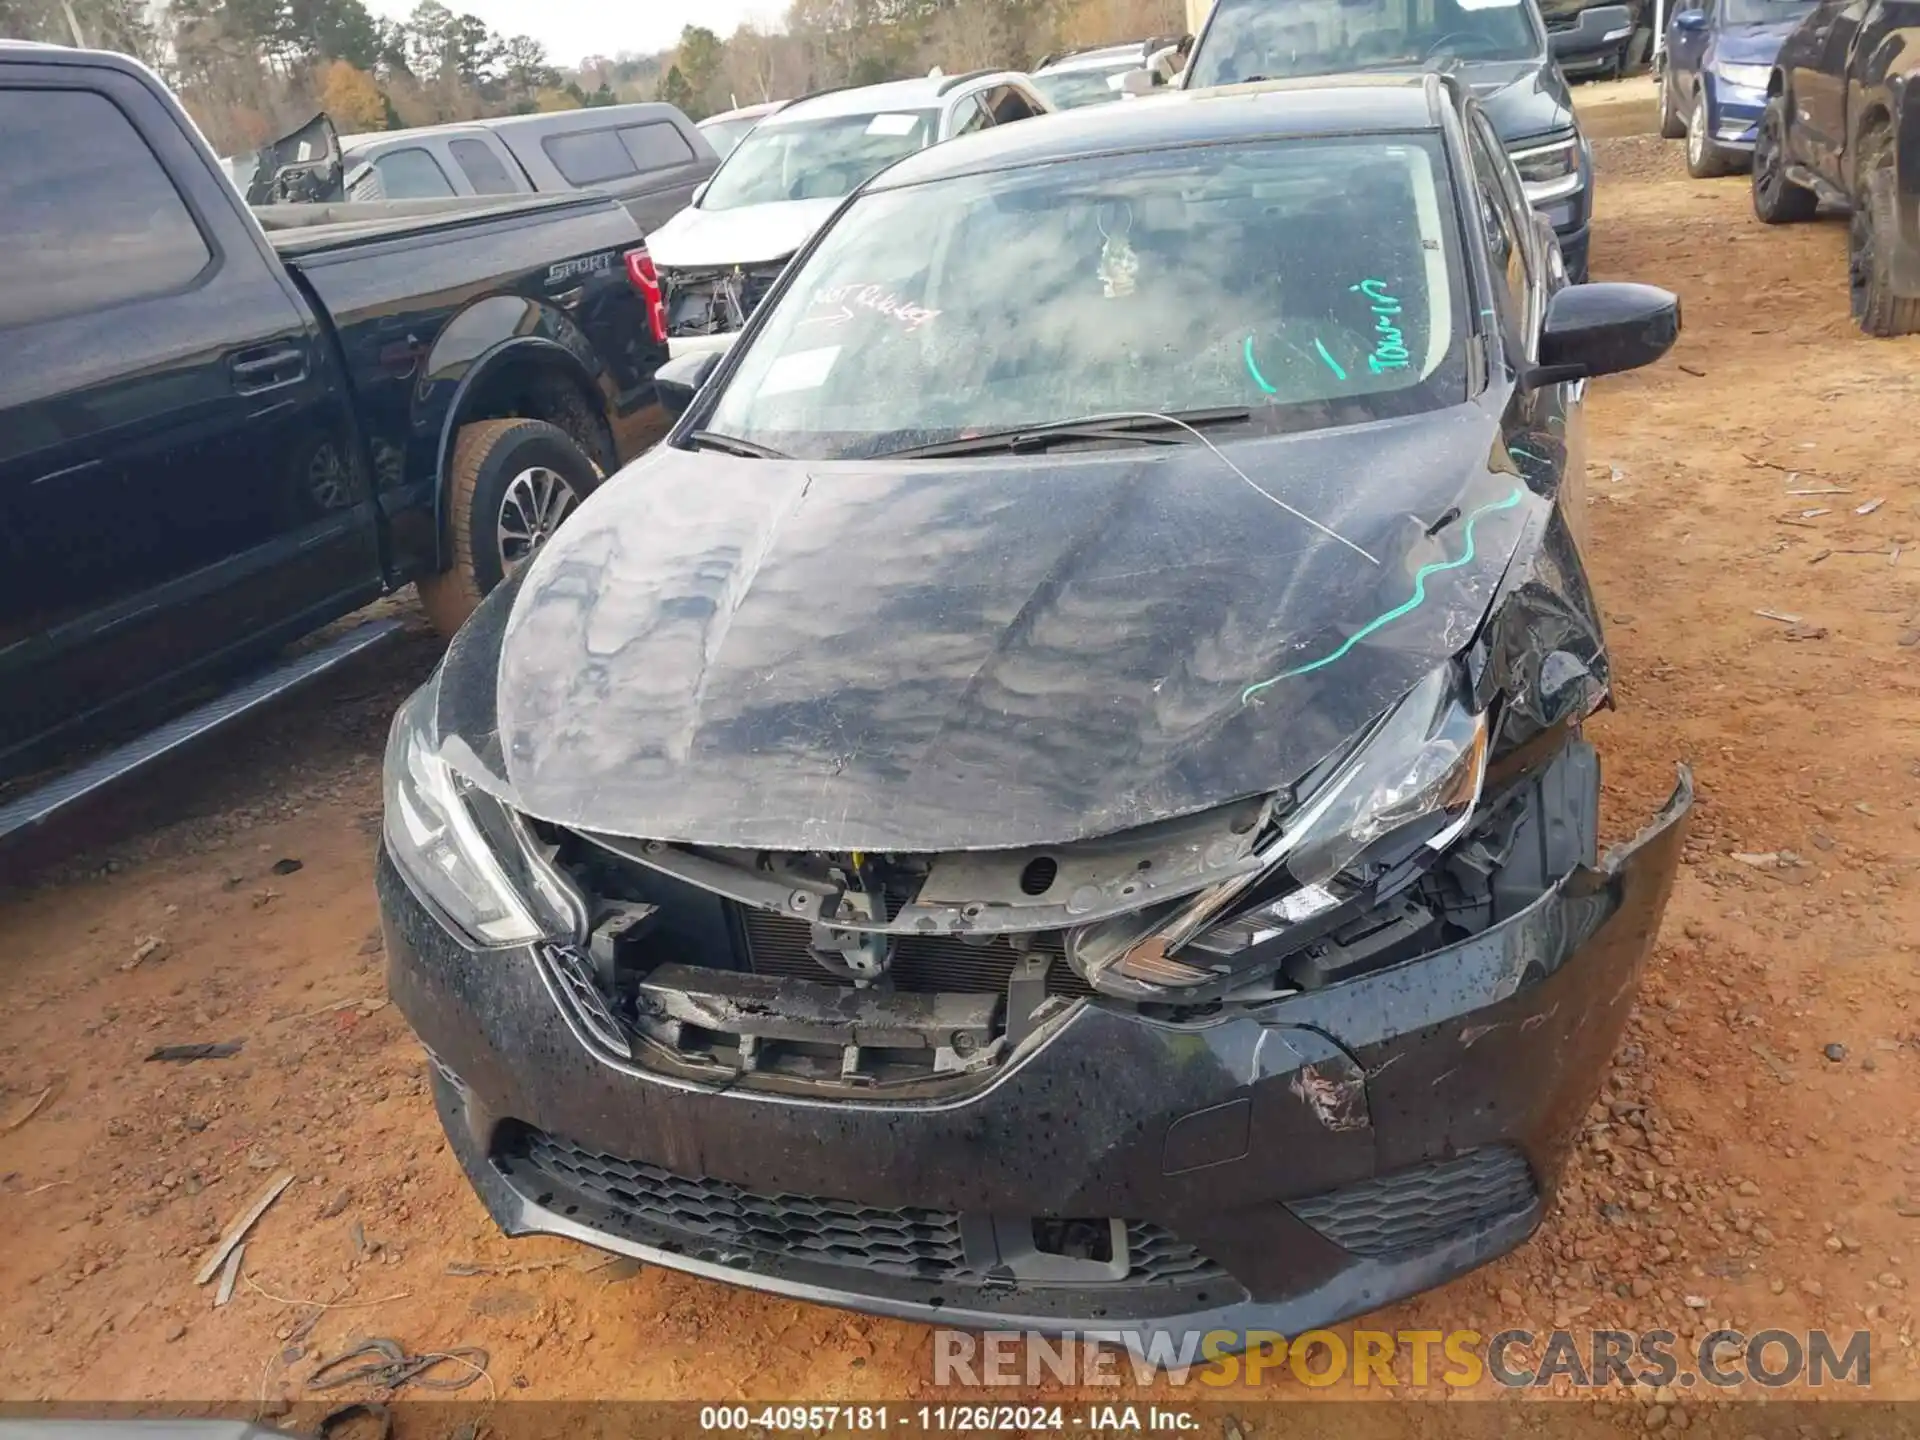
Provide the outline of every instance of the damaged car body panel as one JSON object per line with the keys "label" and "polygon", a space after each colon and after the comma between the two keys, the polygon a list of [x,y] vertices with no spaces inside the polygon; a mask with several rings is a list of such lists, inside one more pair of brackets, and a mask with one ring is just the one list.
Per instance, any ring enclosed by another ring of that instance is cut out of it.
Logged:
{"label": "damaged car body panel", "polygon": [[[1287,502],[1340,532],[1336,541],[1276,507],[1203,448],[1059,457],[1017,468],[975,460],[888,466],[734,460],[662,447],[587,504],[531,565],[499,654],[499,723],[508,785],[527,811],[569,827],[711,846],[927,852],[1056,844],[1108,834],[1247,797],[1310,768],[1475,634],[1529,510],[1545,507],[1516,474],[1488,471],[1496,419],[1469,408],[1380,426],[1284,437],[1235,449],[1241,466],[1261,465],[1260,444],[1284,453]],[[1346,478],[1362,463],[1406,479],[1393,487],[1351,487]],[[1365,624],[1418,598],[1405,614],[1353,643]]]}
{"label": "damaged car body panel", "polygon": [[[525,955],[478,966],[415,906],[384,905],[395,996],[436,1058],[435,1095],[455,1147],[496,1219],[510,1234],[555,1233],[734,1283],[942,1323],[1059,1328],[1102,1314],[1104,1279],[1091,1261],[1056,1283],[1028,1283],[1001,1261],[993,1230],[1009,1217],[1119,1217],[1147,1274],[1117,1326],[1299,1326],[1353,1315],[1482,1263],[1530,1234],[1592,1094],[1592,1078],[1617,1043],[1677,865],[1692,788],[1687,777],[1649,830],[1598,866],[1580,866],[1521,913],[1462,944],[1364,980],[1191,1024],[1149,1022],[1076,1001],[1051,1038],[959,1099],[918,1103],[830,1102],[676,1082],[579,1043]],[[854,1244],[788,1253],[745,1222],[695,1221],[659,1197],[669,1174],[712,1196],[832,1197],[848,1190],[847,1156],[859,1155],[861,1204],[877,1213],[951,1215],[953,1254],[931,1248],[896,1273]],[[1387,1214],[1440,1214],[1452,1226],[1425,1248],[1365,1228],[1384,1203]],[[398,901],[406,883],[382,860],[382,895]],[[845,1267],[858,1268],[858,1300],[851,1299]]]}
{"label": "damaged car body panel", "polygon": [[[1536,1227],[1628,1012],[1675,875],[1693,788],[1684,766],[1667,807],[1631,842],[1600,856],[1600,761],[1582,726],[1612,696],[1608,650],[1580,551],[1579,403],[1584,376],[1649,362],[1678,330],[1672,297],[1636,286],[1564,287],[1510,175],[1470,196],[1429,193],[1407,257],[1460,303],[1434,326],[1425,379],[1348,394],[1340,317],[1378,287],[1332,291],[1318,353],[1222,331],[1207,366],[1155,379],[1195,402],[1180,414],[1118,406],[1032,428],[928,423],[789,440],[727,408],[730,385],[786,396],[819,384],[846,347],[811,340],[810,267],[863,212],[861,196],[814,242],[662,447],[582,505],[563,533],[486,600],[392,728],[378,885],[394,997],[433,1056],[435,1101],[460,1164],[508,1234],[549,1233],[781,1294],[955,1325],[1309,1329],[1441,1282],[1517,1245]],[[1330,120],[1306,90],[1261,96],[1287,124],[1395,127],[1425,115],[1444,140],[1393,133],[1372,172],[1339,150],[1265,171],[1267,152],[1103,160],[1048,121],[982,147],[981,184],[1038,187],[1020,222],[1091,203],[1109,242],[1118,205],[1175,224],[1196,204],[1389,189],[1460,148],[1475,102],[1432,80],[1341,95]],[[1527,362],[1507,366],[1486,249],[1450,256],[1452,206],[1494,204],[1542,285]],[[1127,268],[1096,238],[1101,267],[1061,281],[1124,330]],[[1117,106],[1078,122],[1140,136],[1184,129],[1178,110]],[[927,306],[878,315],[862,344],[913,348]],[[1264,113],[1243,94],[1198,138],[1221,142]],[[1045,185],[990,158],[1016,143],[1045,153]],[[1309,398],[1222,406],[1222,385],[1282,393],[1276,377]],[[968,141],[918,167],[969,176]],[[1251,256],[1273,229],[1263,207],[1245,229]],[[1152,187],[1171,173],[1181,204],[1155,209]],[[795,363],[753,359],[798,334]],[[1213,268],[1234,263],[1216,224]]]}

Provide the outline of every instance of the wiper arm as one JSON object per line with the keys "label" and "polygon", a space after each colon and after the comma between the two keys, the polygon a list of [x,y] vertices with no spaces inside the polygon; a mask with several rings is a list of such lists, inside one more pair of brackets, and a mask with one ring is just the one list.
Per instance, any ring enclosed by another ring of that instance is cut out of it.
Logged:
{"label": "wiper arm", "polygon": [[1222,407],[1161,414],[1140,413],[1123,415],[1079,417],[1045,424],[1011,427],[974,436],[885,452],[885,458],[924,458],[1045,449],[1054,443],[1077,440],[1106,440],[1158,445],[1182,443],[1186,430],[1248,422],[1252,412],[1247,407]]}
{"label": "wiper arm", "polygon": [[776,460],[794,458],[780,451],[742,438],[702,429],[693,432],[686,438],[700,448],[710,448],[741,457]]}

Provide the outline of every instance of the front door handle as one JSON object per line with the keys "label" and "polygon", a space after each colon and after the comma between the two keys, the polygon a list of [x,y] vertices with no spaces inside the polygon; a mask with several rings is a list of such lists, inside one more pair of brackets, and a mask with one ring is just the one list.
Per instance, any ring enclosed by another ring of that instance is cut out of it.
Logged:
{"label": "front door handle", "polygon": [[308,371],[308,356],[305,348],[290,346],[269,346],[240,351],[229,357],[228,367],[236,392],[243,395],[251,395],[297,383],[306,378]]}

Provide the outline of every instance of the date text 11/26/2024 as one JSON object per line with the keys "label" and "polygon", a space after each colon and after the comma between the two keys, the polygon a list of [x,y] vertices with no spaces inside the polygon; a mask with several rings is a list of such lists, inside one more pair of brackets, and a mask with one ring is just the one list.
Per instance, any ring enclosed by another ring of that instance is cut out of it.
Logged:
{"label": "date text 11/26/2024", "polygon": [[1152,1405],[1005,1405],[963,1404],[907,1406],[831,1404],[805,1405],[721,1405],[701,1407],[699,1422],[702,1433],[781,1432],[876,1432],[892,1430],[936,1433],[1131,1432],[1191,1433],[1200,1430],[1201,1418],[1190,1409]]}

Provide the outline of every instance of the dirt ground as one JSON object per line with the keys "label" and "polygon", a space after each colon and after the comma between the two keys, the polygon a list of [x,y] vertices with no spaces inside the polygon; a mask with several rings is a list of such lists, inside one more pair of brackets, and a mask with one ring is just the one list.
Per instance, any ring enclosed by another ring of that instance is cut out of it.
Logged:
{"label": "dirt ground", "polygon": [[[1677,145],[1618,133],[1601,141],[1595,278],[1650,280],[1682,295],[1686,333],[1668,362],[1592,387],[1591,561],[1616,646],[1619,712],[1599,720],[1609,835],[1626,836],[1666,798],[1678,759],[1695,766],[1702,801],[1642,1000],[1550,1221],[1532,1244],[1484,1271],[1364,1322],[1374,1329],[1826,1327],[1874,1332],[1874,1397],[1917,1395],[1908,1289],[1920,1250],[1920,1029],[1913,1014],[1920,896],[1920,476],[1913,463],[1920,343],[1862,340],[1847,320],[1843,221],[1768,231],[1751,217],[1746,180],[1689,181]],[[563,1242],[501,1240],[444,1148],[425,1089],[422,1054],[385,996],[370,872],[385,721],[435,653],[425,631],[182,770],[68,864],[0,900],[0,1227],[0,1399],[279,1400],[352,1335],[389,1334],[418,1352],[484,1346],[488,1377],[462,1396],[840,1400],[932,1396],[930,1332],[616,1263]],[[240,1288],[223,1309],[191,1277],[227,1222],[282,1168],[297,1178],[251,1234]],[[1583,100],[1608,133],[1645,125],[1644,91],[1591,89]],[[236,1058],[177,1065],[142,1062],[155,1044],[244,1041]],[[1686,1424],[1685,1405],[1665,1404],[1630,1423]],[[1271,1377],[1267,1395],[1309,1393]]]}

